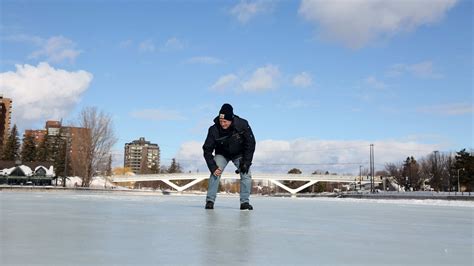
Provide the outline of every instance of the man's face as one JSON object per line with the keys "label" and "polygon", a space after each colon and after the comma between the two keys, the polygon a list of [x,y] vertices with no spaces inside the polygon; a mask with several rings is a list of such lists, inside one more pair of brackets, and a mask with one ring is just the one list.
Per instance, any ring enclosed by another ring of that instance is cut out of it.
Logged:
{"label": "man's face", "polygon": [[228,129],[232,123],[232,121],[226,120],[222,118],[219,119],[220,126],[224,129]]}

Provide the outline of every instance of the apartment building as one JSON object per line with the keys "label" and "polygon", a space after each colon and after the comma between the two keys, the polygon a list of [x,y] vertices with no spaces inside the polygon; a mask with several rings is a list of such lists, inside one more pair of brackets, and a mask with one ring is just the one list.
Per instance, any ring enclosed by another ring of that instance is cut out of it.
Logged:
{"label": "apartment building", "polygon": [[125,144],[124,153],[124,167],[130,167],[134,173],[139,174],[144,174],[156,172],[159,168],[160,162],[160,149],[158,145],[150,142],[151,141],[146,141],[144,137],[140,137],[139,139]]}
{"label": "apartment building", "polygon": [[2,94],[0,94],[0,150],[2,149],[9,134],[11,123],[12,103],[12,99],[8,98],[4,98]]}

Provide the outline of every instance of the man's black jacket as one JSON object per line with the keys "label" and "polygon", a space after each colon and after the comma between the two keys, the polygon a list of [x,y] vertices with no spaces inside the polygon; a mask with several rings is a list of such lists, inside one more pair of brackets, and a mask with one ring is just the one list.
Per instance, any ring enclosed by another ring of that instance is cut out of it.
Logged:
{"label": "man's black jacket", "polygon": [[228,160],[232,160],[241,157],[240,163],[250,166],[252,162],[256,144],[253,133],[247,121],[235,115],[233,121],[229,128],[225,130],[220,126],[218,116],[214,120],[214,124],[210,127],[203,147],[204,155],[207,165],[212,174],[218,167],[214,160],[214,150],[216,155],[219,154],[223,156]]}

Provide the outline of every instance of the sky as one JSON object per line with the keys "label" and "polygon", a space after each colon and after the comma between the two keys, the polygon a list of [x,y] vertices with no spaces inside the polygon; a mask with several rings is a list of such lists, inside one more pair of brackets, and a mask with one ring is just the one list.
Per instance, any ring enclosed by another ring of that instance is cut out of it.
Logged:
{"label": "sky", "polygon": [[143,137],[161,147],[161,165],[169,165],[172,158],[176,158],[185,171],[207,171],[202,154],[202,146],[208,129],[223,103],[231,103],[235,114],[249,121],[258,142],[252,169],[261,172],[285,172],[295,167],[308,174],[315,170],[342,173],[358,173],[360,166],[368,168],[369,145],[374,144],[375,170],[382,170],[386,162],[400,162],[408,156],[420,158],[434,151],[451,152],[473,148],[473,0],[429,0],[243,1],[113,1],[101,0],[41,1],[1,0],[0,5],[0,94],[13,99],[13,121],[20,129],[43,128],[46,120],[63,120],[64,124],[74,124],[81,109],[92,105],[111,115],[118,141],[113,150],[115,166],[122,166],[124,144]]}

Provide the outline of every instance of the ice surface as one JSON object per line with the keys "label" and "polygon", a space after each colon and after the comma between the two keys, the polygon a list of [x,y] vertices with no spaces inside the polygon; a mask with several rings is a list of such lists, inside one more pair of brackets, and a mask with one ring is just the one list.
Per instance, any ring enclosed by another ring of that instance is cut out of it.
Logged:
{"label": "ice surface", "polygon": [[214,210],[203,210],[205,196],[191,196],[138,194],[122,192],[102,193],[84,191],[76,192],[9,192],[1,191],[0,196],[0,265],[17,264],[82,264],[93,265],[102,264],[245,265],[348,265],[473,265],[473,224],[474,204],[470,202],[424,200],[367,200],[351,199],[250,197],[255,211],[239,211],[239,197],[218,195]]}

